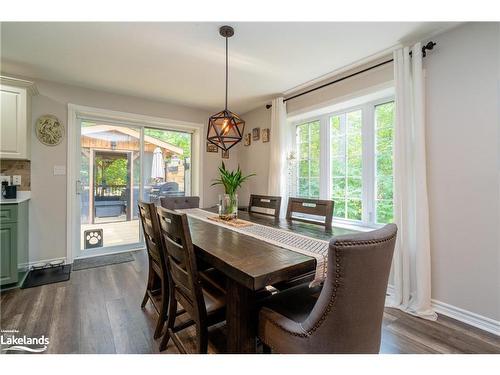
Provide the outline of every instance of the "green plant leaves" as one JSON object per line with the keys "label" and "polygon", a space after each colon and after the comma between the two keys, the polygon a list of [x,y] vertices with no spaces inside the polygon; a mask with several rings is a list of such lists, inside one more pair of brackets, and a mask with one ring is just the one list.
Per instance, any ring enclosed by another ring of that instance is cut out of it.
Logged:
{"label": "green plant leaves", "polygon": [[255,176],[255,172],[246,176],[243,176],[239,165],[236,171],[230,171],[226,169],[224,162],[223,161],[219,168],[220,178],[214,180],[211,186],[220,185],[224,186],[225,193],[231,195],[235,194],[238,188],[250,177]]}

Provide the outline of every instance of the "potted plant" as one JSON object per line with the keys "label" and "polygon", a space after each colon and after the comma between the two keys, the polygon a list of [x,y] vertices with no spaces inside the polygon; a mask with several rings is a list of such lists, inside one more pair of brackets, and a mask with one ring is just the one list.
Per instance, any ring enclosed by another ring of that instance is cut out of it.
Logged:
{"label": "potted plant", "polygon": [[225,194],[219,196],[219,215],[221,219],[228,220],[234,219],[237,217],[238,203],[237,189],[250,177],[254,176],[254,173],[243,177],[239,164],[236,171],[230,171],[226,169],[224,162],[222,164],[219,168],[220,177],[213,182],[211,186],[220,185],[224,185]]}

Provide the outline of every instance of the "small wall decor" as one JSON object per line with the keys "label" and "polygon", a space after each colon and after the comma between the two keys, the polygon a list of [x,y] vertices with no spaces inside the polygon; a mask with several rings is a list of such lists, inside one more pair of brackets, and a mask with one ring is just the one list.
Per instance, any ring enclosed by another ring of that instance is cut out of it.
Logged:
{"label": "small wall decor", "polygon": [[251,133],[247,133],[244,138],[244,146],[250,146],[251,144],[251,137],[252,137]]}
{"label": "small wall decor", "polygon": [[264,128],[266,129],[262,129],[262,142],[265,143],[270,141],[270,129],[268,128]]}
{"label": "small wall decor", "polygon": [[252,137],[254,141],[258,141],[260,138],[260,128],[253,128],[252,133]]}
{"label": "small wall decor", "polygon": [[218,151],[218,147],[216,145],[209,142],[207,142],[206,149],[207,152],[217,153]]}
{"label": "small wall decor", "polygon": [[222,150],[222,158],[225,159],[229,159],[229,150]]}
{"label": "small wall decor", "polygon": [[51,115],[43,115],[38,118],[36,125],[36,135],[40,142],[48,146],[55,146],[59,144],[64,136],[64,127],[55,116]]}
{"label": "small wall decor", "polygon": [[102,247],[103,245],[103,229],[90,229],[92,230],[88,230],[84,231],[84,248],[87,249]]}

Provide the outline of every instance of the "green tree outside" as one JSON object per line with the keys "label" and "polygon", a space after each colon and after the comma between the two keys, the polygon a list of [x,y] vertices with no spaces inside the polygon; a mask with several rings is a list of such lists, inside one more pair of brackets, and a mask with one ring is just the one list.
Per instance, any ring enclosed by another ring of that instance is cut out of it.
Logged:
{"label": "green tree outside", "polygon": [[395,102],[389,102],[375,107],[376,149],[376,223],[388,223],[393,221],[393,167],[394,115]]}

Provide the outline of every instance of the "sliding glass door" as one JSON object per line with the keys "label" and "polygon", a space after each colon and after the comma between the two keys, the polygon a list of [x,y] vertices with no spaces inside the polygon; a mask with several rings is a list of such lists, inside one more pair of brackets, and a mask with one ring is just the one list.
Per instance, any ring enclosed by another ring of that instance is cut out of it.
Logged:
{"label": "sliding glass door", "polygon": [[139,221],[137,205],[139,199],[158,203],[161,197],[191,195],[191,134],[183,132],[87,120],[80,120],[80,146],[78,152],[80,157],[79,186],[78,192],[80,212],[80,250],[78,256],[92,256],[141,248],[143,247],[143,238]]}
{"label": "sliding glass door", "polygon": [[80,255],[95,255],[112,250],[123,250],[140,247],[142,241],[137,212],[137,200],[139,196],[141,163],[140,162],[140,145],[141,129],[128,126],[81,121],[80,150],[81,160],[80,179],[81,183],[80,198]]}
{"label": "sliding glass door", "polygon": [[143,178],[144,184],[143,195],[143,200],[159,203],[160,198],[171,196],[182,196],[191,195],[191,156],[192,136],[190,133],[167,130],[148,128],[144,128]]}

